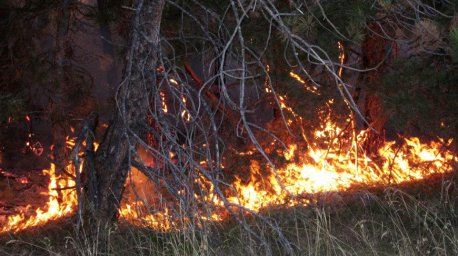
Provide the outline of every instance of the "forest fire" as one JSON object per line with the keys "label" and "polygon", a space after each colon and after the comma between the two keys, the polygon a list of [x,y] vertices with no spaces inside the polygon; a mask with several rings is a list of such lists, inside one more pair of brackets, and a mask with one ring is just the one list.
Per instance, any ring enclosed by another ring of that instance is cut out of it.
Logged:
{"label": "forest fire", "polygon": [[[212,212],[199,215],[201,221],[219,221],[228,216],[227,205],[235,211],[242,208],[251,212],[258,212],[265,208],[273,206],[293,206],[310,204],[314,194],[344,191],[354,188],[384,186],[419,180],[426,178],[433,174],[447,173],[453,171],[453,163],[458,158],[445,148],[452,142],[446,142],[440,139],[436,142],[423,143],[416,137],[405,138],[397,142],[393,141],[386,141],[379,149],[376,156],[370,157],[361,150],[353,146],[363,144],[367,137],[367,131],[361,131],[357,137],[355,144],[350,132],[346,132],[329,120],[323,125],[321,130],[315,131],[314,136],[315,141],[306,152],[300,152],[296,144],[289,145],[288,149],[280,153],[288,163],[283,167],[269,171],[269,175],[262,169],[260,160],[250,160],[250,178],[246,179],[236,178],[231,186],[232,196],[226,196],[226,204],[214,192],[213,185],[202,177],[195,182],[200,183],[205,183],[207,189],[205,198],[196,194],[193,196],[202,203],[213,205],[216,210]],[[172,209],[166,204],[159,206],[163,210],[150,214],[142,201],[126,202],[120,210],[120,215],[125,219],[134,224],[161,230],[177,229],[182,227],[183,219],[177,218]],[[239,154],[243,156],[251,156],[253,151]],[[190,221],[184,220],[185,224]]]}
{"label": "forest fire", "polygon": [[[214,185],[202,175],[195,178],[194,183],[198,184],[206,195],[191,195],[200,205],[210,205],[212,210],[208,211],[199,210],[195,213],[198,224],[207,221],[220,221],[230,216],[228,209],[237,212],[242,209],[251,212],[258,212],[265,208],[275,206],[284,206],[288,207],[313,203],[313,195],[323,193],[345,191],[352,188],[384,186],[423,179],[435,174],[451,172],[457,157],[446,148],[453,142],[440,139],[423,144],[418,137],[403,138],[397,141],[384,141],[377,152],[367,153],[361,146],[368,142],[368,130],[362,130],[357,135],[350,115],[345,122],[353,124],[344,128],[331,119],[333,100],[329,101],[321,115],[320,128],[313,132],[312,138],[306,138],[302,125],[302,118],[288,105],[286,96],[278,96],[280,108],[291,117],[286,119],[288,125],[295,123],[301,124],[302,137],[308,142],[306,150],[299,150],[300,145],[292,143],[281,149],[276,149],[273,142],[269,151],[278,153],[286,163],[274,169],[255,158],[250,159],[250,177],[242,179],[236,176],[234,181],[225,191],[224,200],[215,192]],[[0,233],[9,232],[17,232],[44,224],[57,219],[74,215],[78,206],[78,201],[74,176],[75,168],[71,163],[65,168],[67,173],[57,174],[55,165],[51,164],[49,169],[43,170],[43,174],[49,177],[48,188],[40,194],[48,197],[45,206],[35,209],[30,205],[16,208],[14,214],[0,216]],[[119,210],[120,219],[135,225],[163,231],[180,229],[191,222],[189,218],[177,214],[177,202],[162,202],[161,194],[156,196],[156,202],[140,198],[135,190],[129,192],[136,196],[124,197]],[[145,186],[147,178],[137,170],[133,169],[126,185],[128,191],[132,182],[137,188]],[[306,91],[319,95],[318,87],[314,86],[309,88],[304,80],[296,73],[290,71],[290,76],[303,85]],[[245,152],[238,152],[239,157],[251,158],[257,152],[254,148]],[[168,112],[165,94],[161,93],[161,102],[164,113]],[[74,147],[74,140],[67,137],[66,146],[69,151]],[[190,114],[184,109],[180,116],[186,121],[190,122]],[[28,182],[27,178],[19,178],[20,183]],[[186,98],[182,97],[182,102],[186,105]],[[339,58],[343,62],[344,57],[342,53]],[[171,150],[170,155],[175,155]]]}
{"label": "forest fire", "polygon": [[112,1],[104,0],[58,1],[2,1],[0,52],[0,230],[0,255],[147,255],[333,255],[458,255],[458,23],[458,1],[199,1],[155,0]]}
{"label": "forest fire", "polygon": [[[313,132],[313,138],[304,138],[308,143],[306,150],[299,150],[297,144],[292,143],[283,149],[269,149],[276,152],[285,160],[286,164],[276,168],[261,163],[258,159],[250,159],[250,177],[246,179],[236,177],[233,183],[224,190],[227,194],[224,199],[214,191],[214,185],[203,176],[195,178],[194,182],[204,189],[205,196],[195,194],[191,196],[203,205],[211,205],[214,210],[207,213],[197,212],[195,217],[200,221],[221,221],[230,215],[228,209],[236,212],[242,209],[252,212],[258,212],[267,207],[305,205],[311,203],[310,195],[331,192],[345,191],[355,187],[365,187],[384,186],[423,179],[433,174],[447,173],[453,170],[452,163],[457,160],[456,156],[445,148],[453,141],[438,140],[423,144],[418,137],[403,138],[398,141],[384,141],[376,153],[368,154],[360,145],[367,143],[369,130],[360,131],[358,135],[352,123],[352,129],[344,128],[332,121],[329,114],[321,119],[321,128]],[[57,174],[55,165],[51,164],[49,169],[43,170],[43,174],[49,177],[49,186],[41,193],[48,198],[45,206],[34,209],[29,205],[25,207],[18,207],[15,214],[0,216],[0,233],[9,232],[17,232],[42,225],[48,222],[75,214],[78,204],[75,180],[69,175]],[[183,228],[183,223],[190,223],[189,218],[176,215],[172,208],[177,206],[169,203],[155,202],[157,206],[153,212],[145,202],[136,198],[124,198],[119,211],[120,218],[133,224],[163,231]],[[302,118],[289,107],[284,96],[278,96],[279,107],[293,117],[285,121],[290,125],[295,122],[302,123]],[[316,86],[310,86],[297,74],[291,71],[288,75],[304,86],[305,90],[316,95],[321,95]],[[161,108],[164,113],[169,112],[165,92],[160,92]],[[134,169],[130,183],[136,183],[140,179],[147,179]],[[338,43],[340,65],[343,65],[345,57],[342,43]],[[29,146],[38,157],[43,151],[41,144]],[[191,119],[191,115],[186,108],[179,115],[188,123]],[[239,153],[239,157],[252,157],[254,150]],[[70,163],[66,168],[67,173],[75,175],[74,166]],[[67,146],[70,150],[74,144],[73,140],[67,138]],[[337,71],[339,77],[342,77],[342,66]],[[183,95],[182,102],[186,107],[187,99]],[[170,79],[171,84],[178,85],[177,81]],[[266,86],[266,93],[272,93],[271,89]],[[20,179],[19,183],[28,182],[27,179]],[[350,116],[346,122],[354,122]],[[327,105],[333,105],[331,100]]]}
{"label": "forest fire", "polygon": [[48,197],[46,205],[37,209],[31,209],[30,205],[17,209],[19,213],[8,216],[0,216],[0,233],[7,232],[7,231],[16,232],[30,228],[42,225],[50,221],[65,217],[71,216],[75,212],[77,205],[76,193],[72,190],[67,189],[75,186],[75,182],[68,177],[64,176],[56,175],[55,165],[51,165],[50,170],[43,170],[43,174],[49,176],[50,180],[47,191],[43,191],[42,194]]}
{"label": "forest fire", "polygon": [[[307,205],[310,201],[301,196],[334,191],[344,191],[357,186],[371,187],[424,179],[432,174],[444,173],[452,171],[452,162],[457,160],[456,156],[444,149],[451,141],[447,142],[440,140],[436,142],[423,143],[416,137],[405,138],[398,142],[392,141],[384,142],[374,157],[368,155],[353,145],[361,145],[365,142],[367,131],[361,131],[356,138],[357,143],[353,143],[352,133],[347,132],[328,119],[323,123],[322,128],[314,132],[314,141],[305,152],[300,152],[296,144],[289,145],[287,149],[280,153],[287,162],[285,166],[270,171],[268,175],[263,175],[260,161],[253,159],[250,162],[251,177],[245,182],[237,176],[226,199],[234,210],[242,207],[251,211],[259,211],[266,207],[277,205],[291,206],[298,205]],[[50,221],[73,215],[77,208],[77,197],[73,178],[63,174],[58,175],[53,163],[50,168],[42,172],[50,178],[47,190],[41,193],[48,198],[45,206],[33,210],[28,206],[17,209],[17,214],[2,216],[0,232],[15,232],[42,225]],[[172,213],[168,205],[163,204],[153,213],[148,212],[143,201],[123,202],[119,211],[121,218],[135,224],[161,230],[177,229],[179,220]],[[202,176],[195,182],[208,183],[204,187],[208,188],[207,195],[203,198],[196,195],[193,196],[204,203],[213,205],[220,210],[199,217],[203,220],[219,221],[229,215],[223,210],[225,205],[219,196],[214,194],[212,185]],[[74,173],[71,163],[67,168],[67,172]],[[73,144],[72,140],[67,140],[68,148]],[[282,107],[289,109],[282,98]],[[252,154],[240,154],[248,157]]]}
{"label": "forest fire", "polygon": [[[247,184],[237,181],[234,185],[239,193],[238,197],[228,198],[232,202],[240,204],[250,209],[257,211],[269,205],[282,204],[295,205],[305,203],[300,200],[300,195],[323,193],[321,192],[343,191],[352,187],[359,186],[369,187],[392,184],[398,184],[402,182],[419,180],[433,174],[448,172],[452,170],[451,161],[456,160],[455,156],[448,152],[441,151],[441,143],[433,142],[426,144],[421,144],[418,138],[413,137],[404,139],[402,145],[398,147],[395,142],[387,142],[379,151],[379,159],[372,159],[363,154],[356,158],[356,152],[352,151],[342,152],[337,142],[327,148],[315,148],[301,154],[302,162],[288,164],[277,171],[279,178],[272,175],[261,180],[254,178]],[[251,165],[253,173],[259,172],[259,163],[253,161]],[[289,148],[290,154],[294,155],[298,154],[294,145]],[[269,189],[265,189],[267,182]],[[360,136],[364,136],[363,132]]]}
{"label": "forest fire", "polygon": [[[43,170],[43,175],[49,177],[49,183],[46,191],[41,192],[40,194],[47,197],[46,205],[37,209],[33,209],[30,205],[16,209],[18,213],[7,216],[0,216],[0,233],[10,231],[15,232],[42,225],[50,221],[65,217],[71,216],[75,211],[77,207],[77,198],[74,190],[75,182],[72,178],[62,174],[58,175],[54,164],[51,164],[50,168]],[[67,147],[73,147],[73,140],[67,138]],[[22,178],[17,181],[21,183],[28,181],[26,179]],[[72,169],[72,166],[70,163],[67,167],[68,171]]]}
{"label": "forest fire", "polygon": [[[388,141],[379,149],[377,158],[372,158],[362,152],[351,147],[351,137],[329,140],[344,131],[328,120],[319,131],[315,131],[315,138],[317,142],[312,144],[307,152],[299,152],[296,145],[289,145],[288,150],[283,152],[283,157],[289,162],[284,167],[276,169],[276,174],[271,170],[269,176],[261,175],[261,163],[257,160],[250,160],[251,176],[246,183],[237,177],[232,185],[235,195],[226,197],[228,202],[235,211],[239,207],[243,207],[252,211],[259,211],[266,207],[277,205],[290,206],[299,205],[307,205],[310,201],[301,196],[311,195],[325,192],[344,191],[356,186],[368,187],[392,184],[423,179],[433,174],[444,173],[452,171],[452,162],[457,160],[456,156],[444,149],[447,143],[440,140],[436,142],[422,143],[417,137],[405,138],[400,142]],[[56,174],[55,166],[51,165],[49,169],[42,172],[50,178],[48,188],[42,194],[47,196],[48,200],[44,206],[34,210],[29,206],[15,210],[19,213],[1,218],[1,232],[15,232],[42,225],[50,221],[69,216],[75,213],[77,206],[77,196],[74,188],[76,183],[71,177]],[[161,205],[161,210],[153,213],[147,212],[143,201],[123,202],[119,211],[121,218],[136,225],[146,226],[159,230],[170,230],[179,227],[178,221],[167,205]],[[223,209],[224,202],[218,196],[213,194],[213,188],[208,188],[208,196],[199,199],[204,202],[212,204],[219,209]],[[229,215],[224,210],[219,210],[205,216],[200,216],[202,220],[220,221]],[[364,143],[366,131],[362,131],[357,138],[358,144]],[[198,182],[205,183],[205,179],[201,178]],[[71,171],[73,167],[69,165],[67,171]]]}

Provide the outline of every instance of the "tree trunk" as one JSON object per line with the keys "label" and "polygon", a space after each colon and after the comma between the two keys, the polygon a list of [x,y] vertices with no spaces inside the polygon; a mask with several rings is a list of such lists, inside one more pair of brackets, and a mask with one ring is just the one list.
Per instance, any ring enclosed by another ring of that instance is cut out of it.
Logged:
{"label": "tree trunk", "polygon": [[[366,83],[371,84],[378,84],[386,67],[386,63],[389,63],[394,57],[395,59],[396,46],[394,42],[383,37],[384,33],[394,34],[387,25],[382,28],[383,24],[373,23],[370,25],[362,45],[363,61],[363,67],[367,69],[376,68],[373,70],[366,73]],[[381,100],[375,93],[368,91],[366,95],[364,105],[365,117],[371,127],[378,132],[369,131],[369,138],[364,146],[365,150],[369,153],[377,153],[380,146],[384,139],[384,127],[388,117],[383,108]]]}
{"label": "tree trunk", "polygon": [[[159,49],[159,34],[161,17],[165,0],[139,0],[133,18],[133,25],[130,46],[127,56],[127,64],[122,82],[119,87],[117,98],[117,111],[114,119],[107,129],[105,136],[94,157],[94,165],[85,165],[86,178],[85,187],[97,188],[85,191],[85,197],[88,201],[95,216],[102,220],[111,221],[116,217],[124,188],[126,177],[131,166],[131,153],[136,149],[137,143],[134,134],[144,137],[142,126],[146,121],[146,115],[149,107],[148,92],[156,86],[155,75]],[[95,171],[95,175],[88,174]]]}
{"label": "tree trunk", "polygon": [[60,174],[65,168],[65,159],[67,159],[67,152],[65,142],[67,134],[66,129],[68,126],[65,115],[65,104],[66,100],[65,91],[65,87],[69,81],[66,77],[66,72],[70,69],[69,65],[71,56],[67,53],[71,51],[70,40],[68,30],[71,19],[70,6],[73,2],[70,0],[64,0],[58,8],[56,15],[55,50],[53,58],[54,65],[56,65],[56,69],[54,73],[57,84],[49,109],[52,114],[51,118],[52,122],[53,136],[53,159],[57,169],[57,173]]}

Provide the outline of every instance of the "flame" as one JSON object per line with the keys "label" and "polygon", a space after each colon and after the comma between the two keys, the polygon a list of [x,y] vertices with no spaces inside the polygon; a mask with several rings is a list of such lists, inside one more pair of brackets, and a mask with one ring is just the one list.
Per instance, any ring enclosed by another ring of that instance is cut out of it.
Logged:
{"label": "flame", "polygon": [[[379,162],[384,163],[380,166],[365,154],[356,159],[352,152],[345,154],[339,153],[340,149],[336,148],[337,143],[330,148],[311,149],[300,157],[309,160],[289,164],[285,167],[277,170],[278,180],[273,173],[261,180],[254,175],[248,184],[238,179],[234,185],[239,195],[228,199],[232,202],[256,211],[269,206],[281,204],[288,205],[307,204],[308,201],[295,200],[302,195],[334,191],[343,191],[359,185],[369,187],[393,184],[398,184],[402,182],[422,179],[436,173],[452,172],[452,167],[449,163],[458,159],[450,152],[440,150],[441,146],[439,142],[423,143],[417,137],[405,138],[400,148],[395,146],[396,142],[387,142],[379,151]],[[251,161],[252,174],[261,173],[258,161]],[[296,145],[291,145],[284,157],[295,151]]]}
{"label": "flame", "polygon": [[50,170],[43,170],[43,174],[49,176],[50,180],[47,191],[42,193],[48,197],[46,205],[33,211],[30,205],[25,206],[19,213],[4,218],[0,218],[0,233],[9,231],[16,232],[30,228],[40,226],[50,221],[70,216],[74,213],[77,203],[76,192],[72,189],[67,189],[74,187],[75,183],[71,178],[57,175],[54,164],[51,164]]}
{"label": "flame", "polygon": [[338,70],[338,73],[337,73],[339,77],[342,77],[343,71],[343,66],[345,62],[345,53],[343,45],[339,40],[337,43],[337,44],[339,52],[339,56],[338,56],[340,64],[341,64]]}
{"label": "flame", "polygon": [[[271,169],[267,176],[257,160],[251,160],[250,169],[251,176],[248,181],[237,178],[233,185],[238,195],[228,198],[229,202],[240,205],[254,211],[274,205],[286,205],[290,206],[300,204],[305,205],[310,202],[299,198],[304,195],[335,191],[344,191],[358,186],[367,187],[382,186],[423,179],[433,174],[444,173],[453,171],[452,163],[458,159],[452,152],[443,149],[453,141],[447,141],[442,140],[423,143],[416,137],[408,137],[399,142],[387,141],[380,147],[376,156],[370,157],[362,151],[351,150],[354,146],[352,132],[348,132],[331,121],[327,120],[314,134],[313,142],[305,152],[299,152],[297,144],[291,144],[283,153],[284,159],[291,162],[285,166],[275,170]],[[367,139],[367,131],[360,131],[356,139],[362,145]],[[296,158],[300,159],[295,162],[290,161]]]}
{"label": "flame", "polygon": [[165,93],[162,90],[160,93],[161,102],[161,106],[164,113],[167,113],[168,111],[168,107],[166,101]]}
{"label": "flame", "polygon": [[190,113],[189,112],[186,107],[187,105],[187,100],[185,96],[182,96],[182,102],[185,109],[181,111],[181,117],[187,122],[191,121],[191,117],[192,118]]}
{"label": "flame", "polygon": [[[335,191],[345,191],[357,187],[367,187],[382,186],[423,179],[433,174],[445,173],[453,171],[452,163],[458,160],[457,156],[445,149],[453,140],[446,141],[442,139],[425,143],[416,137],[409,137],[396,141],[385,141],[375,154],[368,154],[359,146],[368,142],[368,131],[357,132],[354,126],[354,120],[349,116],[346,121],[352,123],[351,130],[332,121],[330,112],[322,112],[321,127],[312,133],[312,138],[307,139],[303,126],[299,125],[303,137],[308,143],[306,150],[292,142],[284,150],[274,149],[287,163],[276,168],[264,165],[255,158],[256,150],[252,149],[242,152],[235,152],[239,157],[250,158],[250,174],[248,178],[235,177],[234,182],[225,188],[225,200],[215,193],[215,185],[202,175],[194,177],[193,181],[205,193],[195,193],[190,196],[200,205],[213,206],[196,212],[195,218],[186,217],[180,213],[179,203],[162,199],[161,194],[150,193],[154,190],[144,184],[147,178],[134,169],[131,173],[132,178],[129,182],[136,182],[145,187],[145,194],[154,194],[152,201],[140,198],[125,198],[119,210],[120,218],[135,225],[148,227],[163,231],[184,228],[183,224],[191,224],[191,219],[195,219],[199,222],[224,220],[229,215],[228,206],[235,211],[242,209],[257,212],[264,208],[279,205],[285,206],[308,205],[314,200],[309,195]],[[77,207],[75,183],[70,177],[57,174],[53,164],[51,168],[42,172],[51,179],[45,194],[48,198],[46,205],[35,210],[29,205],[20,210],[17,214],[0,218],[0,233],[9,231],[16,232],[41,225],[50,221],[73,215]],[[279,95],[277,99],[280,107],[291,118],[286,118],[287,125],[302,124],[302,119],[287,103],[287,97]],[[307,91],[319,94],[318,88],[307,86],[305,80],[295,73],[290,71],[290,76],[303,85]],[[345,54],[342,43],[338,42],[340,66],[336,73],[342,77]],[[182,97],[184,109],[180,114],[184,120],[190,121],[192,117],[186,108],[186,98]],[[161,106],[165,114],[168,110],[164,92],[160,92]],[[74,139],[67,138],[67,147],[73,147]],[[272,94],[272,89],[266,81],[265,91]],[[74,173],[73,167],[69,165],[66,172]],[[201,160],[202,167],[211,164]],[[332,99],[327,104],[328,108],[334,103]],[[178,81],[170,79],[171,83],[177,85]],[[170,151],[170,159],[176,154]],[[186,191],[178,191],[180,195]],[[273,148],[275,143],[270,144]]]}
{"label": "flame", "polygon": [[[405,138],[398,142],[388,141],[380,148],[376,157],[371,157],[361,151],[351,150],[354,145],[352,136],[353,132],[347,132],[342,128],[328,119],[322,126],[320,130],[314,132],[315,142],[304,152],[298,151],[298,145],[292,144],[282,153],[285,160],[290,161],[286,166],[266,172],[259,161],[252,159],[250,163],[250,177],[246,179],[236,177],[229,190],[226,198],[230,207],[237,211],[242,208],[257,212],[264,208],[279,205],[287,206],[306,205],[312,202],[309,195],[338,191],[345,191],[353,188],[383,186],[422,179],[434,174],[450,172],[453,170],[451,163],[458,160],[456,156],[443,148],[452,142],[440,140],[436,142],[422,143],[418,137]],[[172,213],[174,208],[165,204],[154,208],[162,210],[156,210],[152,213],[148,213],[147,208],[142,201],[134,202],[125,202],[120,210],[121,217],[131,223],[137,225],[144,226],[163,231],[182,228],[189,220],[183,220],[181,216]],[[213,193],[214,185],[203,177],[199,177],[195,182],[207,188],[204,197],[195,193],[194,198],[202,203],[214,205],[217,210],[209,213],[205,212],[196,213],[201,221],[220,221],[229,216],[222,199]],[[362,145],[367,139],[367,131],[360,131],[357,139]],[[252,157],[255,151],[239,152],[240,157]]]}
{"label": "flame", "polygon": [[[292,71],[290,71],[289,74],[290,77],[293,78],[298,82],[304,86],[305,90],[316,95],[321,95],[321,93],[319,91],[317,86],[315,85],[309,86],[306,82],[301,76],[296,73]],[[265,92],[269,92],[271,91],[267,91]]]}
{"label": "flame", "polygon": [[[275,169],[270,168],[269,172],[262,170],[270,167],[262,167],[259,161],[252,159],[250,163],[250,177],[246,179],[236,177],[228,192],[227,203],[236,210],[241,207],[253,211],[259,211],[264,208],[275,205],[293,206],[298,204],[305,205],[309,204],[311,199],[304,198],[305,195],[334,191],[344,191],[358,186],[371,187],[418,180],[437,173],[452,172],[452,162],[458,158],[449,151],[443,149],[443,145],[449,145],[452,141],[445,142],[441,139],[437,142],[423,143],[416,137],[404,138],[401,142],[387,141],[380,147],[377,156],[368,156],[362,149],[358,149],[358,145],[362,145],[368,140],[367,131],[361,131],[357,134],[354,124],[354,120],[349,116],[346,121],[352,123],[352,131],[348,131],[331,120],[330,110],[323,118],[321,127],[313,133],[312,142],[305,152],[299,152],[297,144],[290,144],[287,149],[281,152],[285,160],[289,162],[286,166]],[[125,202],[120,210],[121,217],[132,223],[160,230],[168,230],[178,228],[177,222],[184,220],[173,214],[169,205],[160,205],[155,213],[147,213],[143,201],[137,202]],[[195,194],[194,198],[203,204],[212,204],[217,208],[216,212],[200,212],[199,220],[219,221],[224,219],[228,214],[222,199],[214,193],[214,184],[203,177],[197,177],[195,183],[206,189],[205,197]],[[278,101],[281,109],[291,115],[287,120],[288,126],[295,122],[302,124],[302,117],[296,114],[292,108],[288,106],[286,96],[278,96]],[[315,94],[320,95],[317,86],[308,86],[305,80],[292,71],[288,74],[305,87],[306,90]],[[336,72],[340,78],[343,74],[343,66],[346,57],[343,44],[338,41],[339,59],[340,66]],[[256,153],[253,149],[245,152],[236,152],[241,157],[251,157]],[[273,93],[266,80],[265,93]],[[329,108],[334,103],[332,99],[328,103]],[[304,130],[301,126],[302,135],[305,139]]]}
{"label": "flame", "polygon": [[[77,197],[75,187],[76,183],[70,176],[63,174],[58,175],[55,166],[52,162],[50,168],[42,171],[42,174],[49,177],[49,183],[46,191],[39,193],[47,197],[46,205],[33,210],[31,205],[27,205],[24,207],[20,207],[18,213],[8,216],[0,216],[0,233],[9,232],[16,232],[35,227],[44,225],[50,221],[73,215],[77,207]],[[74,138],[69,138],[67,135],[66,140],[66,148],[71,149],[75,144]],[[28,179],[25,177],[15,179],[20,183],[23,184],[29,183]],[[70,164],[66,168],[67,173],[74,174],[74,167]]]}
{"label": "flame", "polygon": [[[451,163],[457,160],[457,156],[443,148],[453,142],[441,140],[423,143],[416,137],[409,137],[397,142],[388,140],[379,149],[376,156],[370,156],[352,149],[354,145],[352,134],[331,121],[329,114],[321,128],[313,133],[313,141],[305,151],[300,151],[297,144],[290,144],[281,154],[288,163],[284,166],[275,169],[263,166],[259,160],[250,159],[250,177],[246,179],[236,177],[227,192],[226,198],[229,205],[236,211],[241,207],[255,212],[267,207],[278,205],[290,206],[311,204],[310,195],[334,191],[344,191],[356,187],[371,187],[420,180],[433,174],[451,172],[453,168]],[[75,183],[70,177],[56,174],[55,166],[51,165],[49,169],[42,172],[51,179],[47,189],[43,194],[48,198],[45,205],[35,210],[29,205],[19,209],[18,213],[0,219],[0,232],[15,232],[42,225],[50,221],[73,215],[77,207]],[[161,231],[183,228],[182,224],[192,222],[178,214],[174,205],[163,203],[160,197],[152,208],[147,202],[134,199],[123,203],[119,211],[120,218],[135,225],[149,227]],[[200,185],[205,191],[204,195],[194,193],[193,197],[201,203],[216,207],[213,211],[196,213],[199,221],[221,221],[229,215],[222,199],[214,193],[214,185],[202,176],[196,178],[195,183]],[[367,138],[367,131],[361,131],[357,136],[357,140],[362,145]],[[256,151],[239,152],[240,157],[252,158]],[[74,145],[74,139],[67,138],[67,147]],[[284,109],[289,110],[285,98],[281,97]],[[74,171],[70,164],[66,171]],[[139,179],[138,173],[133,179]]]}
{"label": "flame", "polygon": [[174,222],[169,213],[169,208],[164,208],[163,212],[157,212],[153,213],[147,212],[146,214],[142,214],[142,210],[146,206],[141,202],[129,203],[125,204],[120,208],[119,213],[121,218],[135,225],[140,226],[146,226],[158,230],[170,230],[174,226]]}

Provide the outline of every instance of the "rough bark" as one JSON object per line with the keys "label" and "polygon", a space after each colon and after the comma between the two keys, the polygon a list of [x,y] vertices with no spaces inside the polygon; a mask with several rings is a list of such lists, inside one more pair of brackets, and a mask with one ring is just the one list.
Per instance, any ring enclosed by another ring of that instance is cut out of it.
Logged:
{"label": "rough bark", "polygon": [[[113,62],[110,64],[106,74],[107,81],[110,89],[115,88],[118,82],[118,75],[117,70],[116,55],[115,50],[112,44],[112,37],[109,24],[105,21],[101,21],[100,26],[100,31],[102,46],[103,53],[108,56],[112,58]],[[108,0],[97,0],[98,9],[101,13],[104,9],[108,8],[109,4],[110,4]]]}
{"label": "rough bark", "polygon": [[55,80],[57,84],[49,109],[52,114],[53,140],[53,159],[59,173],[65,170],[65,160],[67,159],[67,155],[65,142],[67,134],[66,129],[68,125],[65,116],[65,112],[64,108],[66,99],[65,98],[65,88],[68,81],[66,78],[66,69],[68,65],[71,51],[70,40],[68,31],[70,22],[70,6],[73,2],[70,0],[66,0],[62,2],[57,11],[56,20],[55,45],[56,50],[54,54],[54,65],[56,65]]}
{"label": "rough bark", "polygon": [[[370,24],[370,25],[362,45],[363,61],[363,67],[369,69],[375,69],[367,73],[365,78],[367,84],[376,84],[379,82],[388,62],[392,61],[392,58],[395,58],[396,46],[393,41],[387,39],[382,37],[385,33],[392,33],[389,28],[377,23]],[[375,93],[368,91],[366,95],[364,105],[365,117],[368,121],[371,127],[375,129],[378,132],[370,131],[368,135],[370,138],[364,147],[368,153],[376,153],[380,145],[384,138],[384,126],[388,118],[388,117],[383,108],[382,103],[378,96]]]}
{"label": "rough bark", "polygon": [[130,46],[127,56],[127,64],[123,80],[119,88],[117,98],[117,113],[111,124],[107,129],[105,136],[94,157],[94,166],[84,171],[90,172],[92,168],[95,175],[87,174],[88,180],[84,187],[97,187],[96,191],[92,191],[89,199],[96,217],[109,221],[116,217],[124,188],[125,180],[131,165],[131,154],[136,148],[137,143],[132,135],[135,134],[143,136],[142,125],[146,120],[146,116],[149,105],[147,92],[156,86],[155,75],[159,49],[159,34],[161,17],[165,0],[139,0],[133,18],[133,25]]}

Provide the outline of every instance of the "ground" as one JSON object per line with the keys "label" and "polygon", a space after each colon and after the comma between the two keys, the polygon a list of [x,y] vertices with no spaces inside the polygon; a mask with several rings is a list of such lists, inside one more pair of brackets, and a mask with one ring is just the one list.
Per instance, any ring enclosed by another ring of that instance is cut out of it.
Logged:
{"label": "ground", "polygon": [[[321,194],[312,196],[316,200],[313,205],[288,208],[280,207],[265,209],[263,213],[275,221],[286,239],[292,243],[293,254],[300,255],[458,255],[458,180],[455,173],[436,175],[415,183],[406,183],[393,187],[355,188],[350,191]],[[255,217],[247,216],[249,225],[260,236],[260,240],[248,234],[231,219],[221,223],[210,224],[201,229],[191,229],[164,233],[119,223],[109,227],[104,226],[99,228],[95,238],[91,238],[84,228],[76,228],[74,219],[67,219],[52,223],[47,226],[17,234],[4,234],[1,238],[0,255],[265,255],[269,253],[276,255],[285,255],[285,243],[274,229],[268,226]]]}

